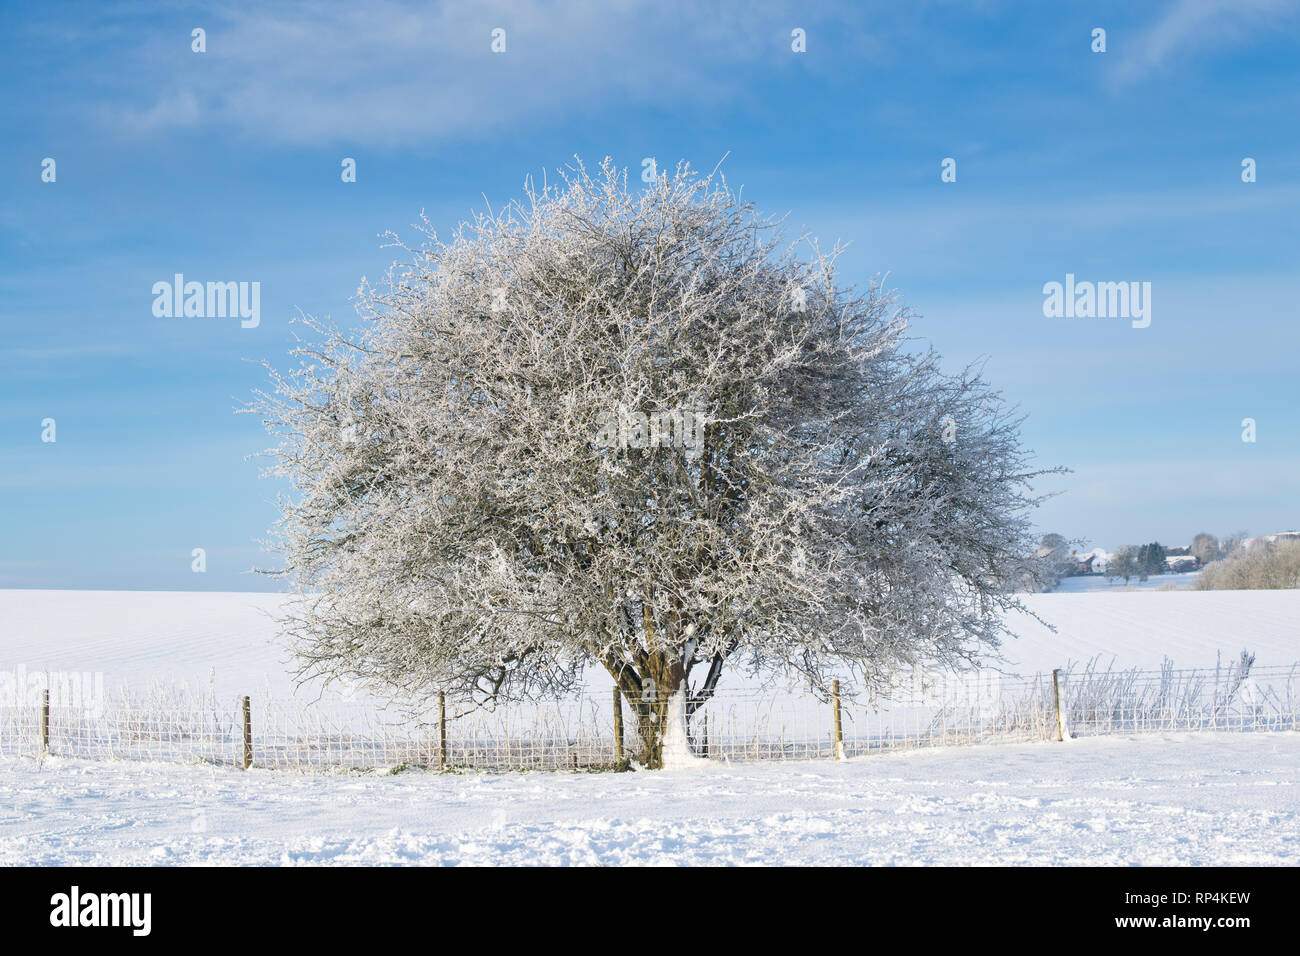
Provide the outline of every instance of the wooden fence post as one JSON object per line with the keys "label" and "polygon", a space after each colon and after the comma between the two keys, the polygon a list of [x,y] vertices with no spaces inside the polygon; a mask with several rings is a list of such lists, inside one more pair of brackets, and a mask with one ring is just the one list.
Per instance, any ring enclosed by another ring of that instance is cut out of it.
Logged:
{"label": "wooden fence post", "polygon": [[40,718],[41,752],[42,756],[49,752],[50,728],[50,696],[48,688],[42,691],[42,700]]}
{"label": "wooden fence post", "polygon": [[440,691],[438,696],[439,704],[439,769],[444,770],[447,765],[447,732],[446,719],[445,692]]}
{"label": "wooden fence post", "polygon": [[840,690],[840,681],[836,678],[832,683],[835,753],[835,759],[840,760],[845,759],[842,728]]}
{"label": "wooden fence post", "polygon": [[241,698],[241,705],[243,729],[243,770],[250,769],[254,756],[253,749],[250,697],[246,695]]}
{"label": "wooden fence post", "polygon": [[624,759],[624,739],[622,706],[620,690],[616,684],[613,689],[614,742],[615,746],[615,757],[616,763],[621,765]]}
{"label": "wooden fence post", "polygon": [[1052,675],[1053,681],[1054,707],[1056,725],[1057,731],[1057,741],[1063,741],[1063,727],[1061,714],[1060,697],[1059,678],[1060,668],[1053,669]]}

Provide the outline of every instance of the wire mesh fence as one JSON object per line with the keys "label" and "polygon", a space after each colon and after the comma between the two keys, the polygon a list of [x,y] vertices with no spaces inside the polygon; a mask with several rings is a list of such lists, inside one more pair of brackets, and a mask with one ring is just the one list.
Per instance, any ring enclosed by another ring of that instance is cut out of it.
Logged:
{"label": "wire mesh fence", "polygon": [[[654,711],[651,701],[620,701],[606,694],[524,705],[413,711],[364,703],[306,703],[293,699],[218,699],[215,695],[175,690],[135,698],[122,694],[81,704],[25,700],[0,704],[0,754],[206,763],[226,766],[324,770],[411,767],[490,770],[607,770],[641,754],[642,716]],[[1067,736],[1194,731],[1297,731],[1299,667],[1255,668],[1239,664],[1214,670],[1102,671],[1090,668],[1014,680],[990,674],[897,686],[876,697],[844,684],[837,693],[788,690],[725,690],[689,699],[684,709],[686,747],[696,757],[726,761],[796,760],[859,756],[885,750],[1004,741],[1035,741]]]}

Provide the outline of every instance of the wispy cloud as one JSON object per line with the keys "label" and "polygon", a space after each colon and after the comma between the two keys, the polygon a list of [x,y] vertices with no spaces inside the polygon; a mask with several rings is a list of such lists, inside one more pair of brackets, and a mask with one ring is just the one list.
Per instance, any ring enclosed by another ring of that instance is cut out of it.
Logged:
{"label": "wispy cloud", "polygon": [[1160,17],[1131,41],[1114,44],[1121,57],[1114,76],[1117,84],[1129,84],[1193,56],[1239,46],[1266,30],[1275,29],[1296,17],[1298,4],[1293,0],[1174,0]]}
{"label": "wispy cloud", "polygon": [[102,116],[110,122],[120,123],[126,130],[136,134],[145,134],[164,129],[191,127],[197,124],[200,118],[200,107],[195,94],[188,89],[165,94],[145,107],[106,108]]}
{"label": "wispy cloud", "polygon": [[[705,4],[658,2],[607,3],[594,0],[540,4],[493,2],[471,5],[381,1],[362,5],[332,6],[301,4],[234,8],[207,27],[207,54],[185,58],[168,53],[179,43],[174,34],[149,36],[140,59],[154,64],[162,75],[153,92],[127,91],[131,102],[110,104],[105,115],[129,131],[158,131],[199,122],[221,124],[271,142],[312,144],[356,140],[392,145],[487,135],[533,127],[579,111],[589,113],[616,105],[673,104],[675,109],[719,103],[744,94],[746,68],[789,53],[790,17],[772,3],[758,3],[729,15]],[[505,29],[506,53],[491,52],[492,30]],[[804,13],[799,23],[821,22],[826,16]],[[611,37],[636,37],[636,44],[610,42]],[[862,38],[865,51],[879,42]]]}

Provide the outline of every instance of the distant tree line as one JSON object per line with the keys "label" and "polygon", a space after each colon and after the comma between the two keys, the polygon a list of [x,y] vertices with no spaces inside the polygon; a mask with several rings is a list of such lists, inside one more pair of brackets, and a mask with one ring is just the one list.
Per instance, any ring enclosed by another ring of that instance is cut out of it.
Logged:
{"label": "distant tree line", "polygon": [[1149,576],[1163,574],[1166,569],[1167,550],[1158,541],[1140,545],[1123,545],[1116,549],[1109,562],[1106,572],[1107,577],[1124,579],[1126,583],[1135,577],[1144,582]]}
{"label": "distant tree line", "polygon": [[1191,554],[1197,557],[1202,567],[1216,561],[1227,558],[1243,548],[1246,537],[1246,532],[1242,531],[1227,536],[1221,541],[1212,534],[1205,532],[1199,533],[1193,538],[1191,546]]}
{"label": "distant tree line", "polygon": [[1208,564],[1203,570],[1196,583],[1197,588],[1203,590],[1242,589],[1283,589],[1300,587],[1300,540],[1257,541],[1248,548],[1238,548],[1226,557]]}
{"label": "distant tree line", "polygon": [[[1195,557],[1202,572],[1196,586],[1201,589],[1238,588],[1280,588],[1297,587],[1297,575],[1300,571],[1300,542],[1294,539],[1273,541],[1258,539],[1247,549],[1247,533],[1240,531],[1219,538],[1208,532],[1197,533],[1189,546],[1167,547],[1158,542],[1118,546],[1109,559],[1105,573],[1108,578],[1122,578],[1126,583],[1135,578],[1140,581],[1169,572],[1167,558],[1188,555]],[[1019,589],[1029,591],[1051,591],[1059,585],[1062,578],[1084,573],[1075,548],[1084,546],[1082,541],[1068,539],[1058,533],[1043,535],[1032,560],[1034,572],[1024,575],[1019,583]]]}

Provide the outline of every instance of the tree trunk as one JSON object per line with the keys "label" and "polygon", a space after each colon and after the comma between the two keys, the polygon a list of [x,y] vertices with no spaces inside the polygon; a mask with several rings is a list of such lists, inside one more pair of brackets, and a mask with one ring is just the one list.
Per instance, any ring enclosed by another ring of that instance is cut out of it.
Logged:
{"label": "tree trunk", "polygon": [[635,715],[640,745],[637,761],[646,769],[661,769],[663,765],[663,750],[672,696],[687,682],[688,668],[682,664],[680,654],[660,651],[641,655],[635,670],[626,664],[620,666],[612,659],[606,659],[605,664]]}
{"label": "tree trunk", "polygon": [[670,694],[652,685],[651,690],[635,703],[634,707],[637,717],[641,747],[639,761],[646,769],[663,769],[663,749],[667,728]]}
{"label": "tree trunk", "polygon": [[[637,762],[646,769],[663,769],[666,741],[673,746],[675,755],[689,759],[689,722],[692,715],[712,697],[722,671],[723,662],[737,644],[733,641],[729,649],[714,654],[704,683],[696,692],[690,691],[688,678],[695,660],[693,641],[682,647],[677,641],[666,640],[648,601],[641,603],[641,641],[636,641],[630,628],[621,634],[627,642],[621,649],[607,651],[601,660],[634,713],[640,744]],[[682,620],[670,613],[664,627],[675,634]],[[669,720],[680,724],[680,739],[670,733]],[[632,616],[627,613],[627,624],[631,626]],[[679,694],[680,699],[674,707],[674,697]]]}

